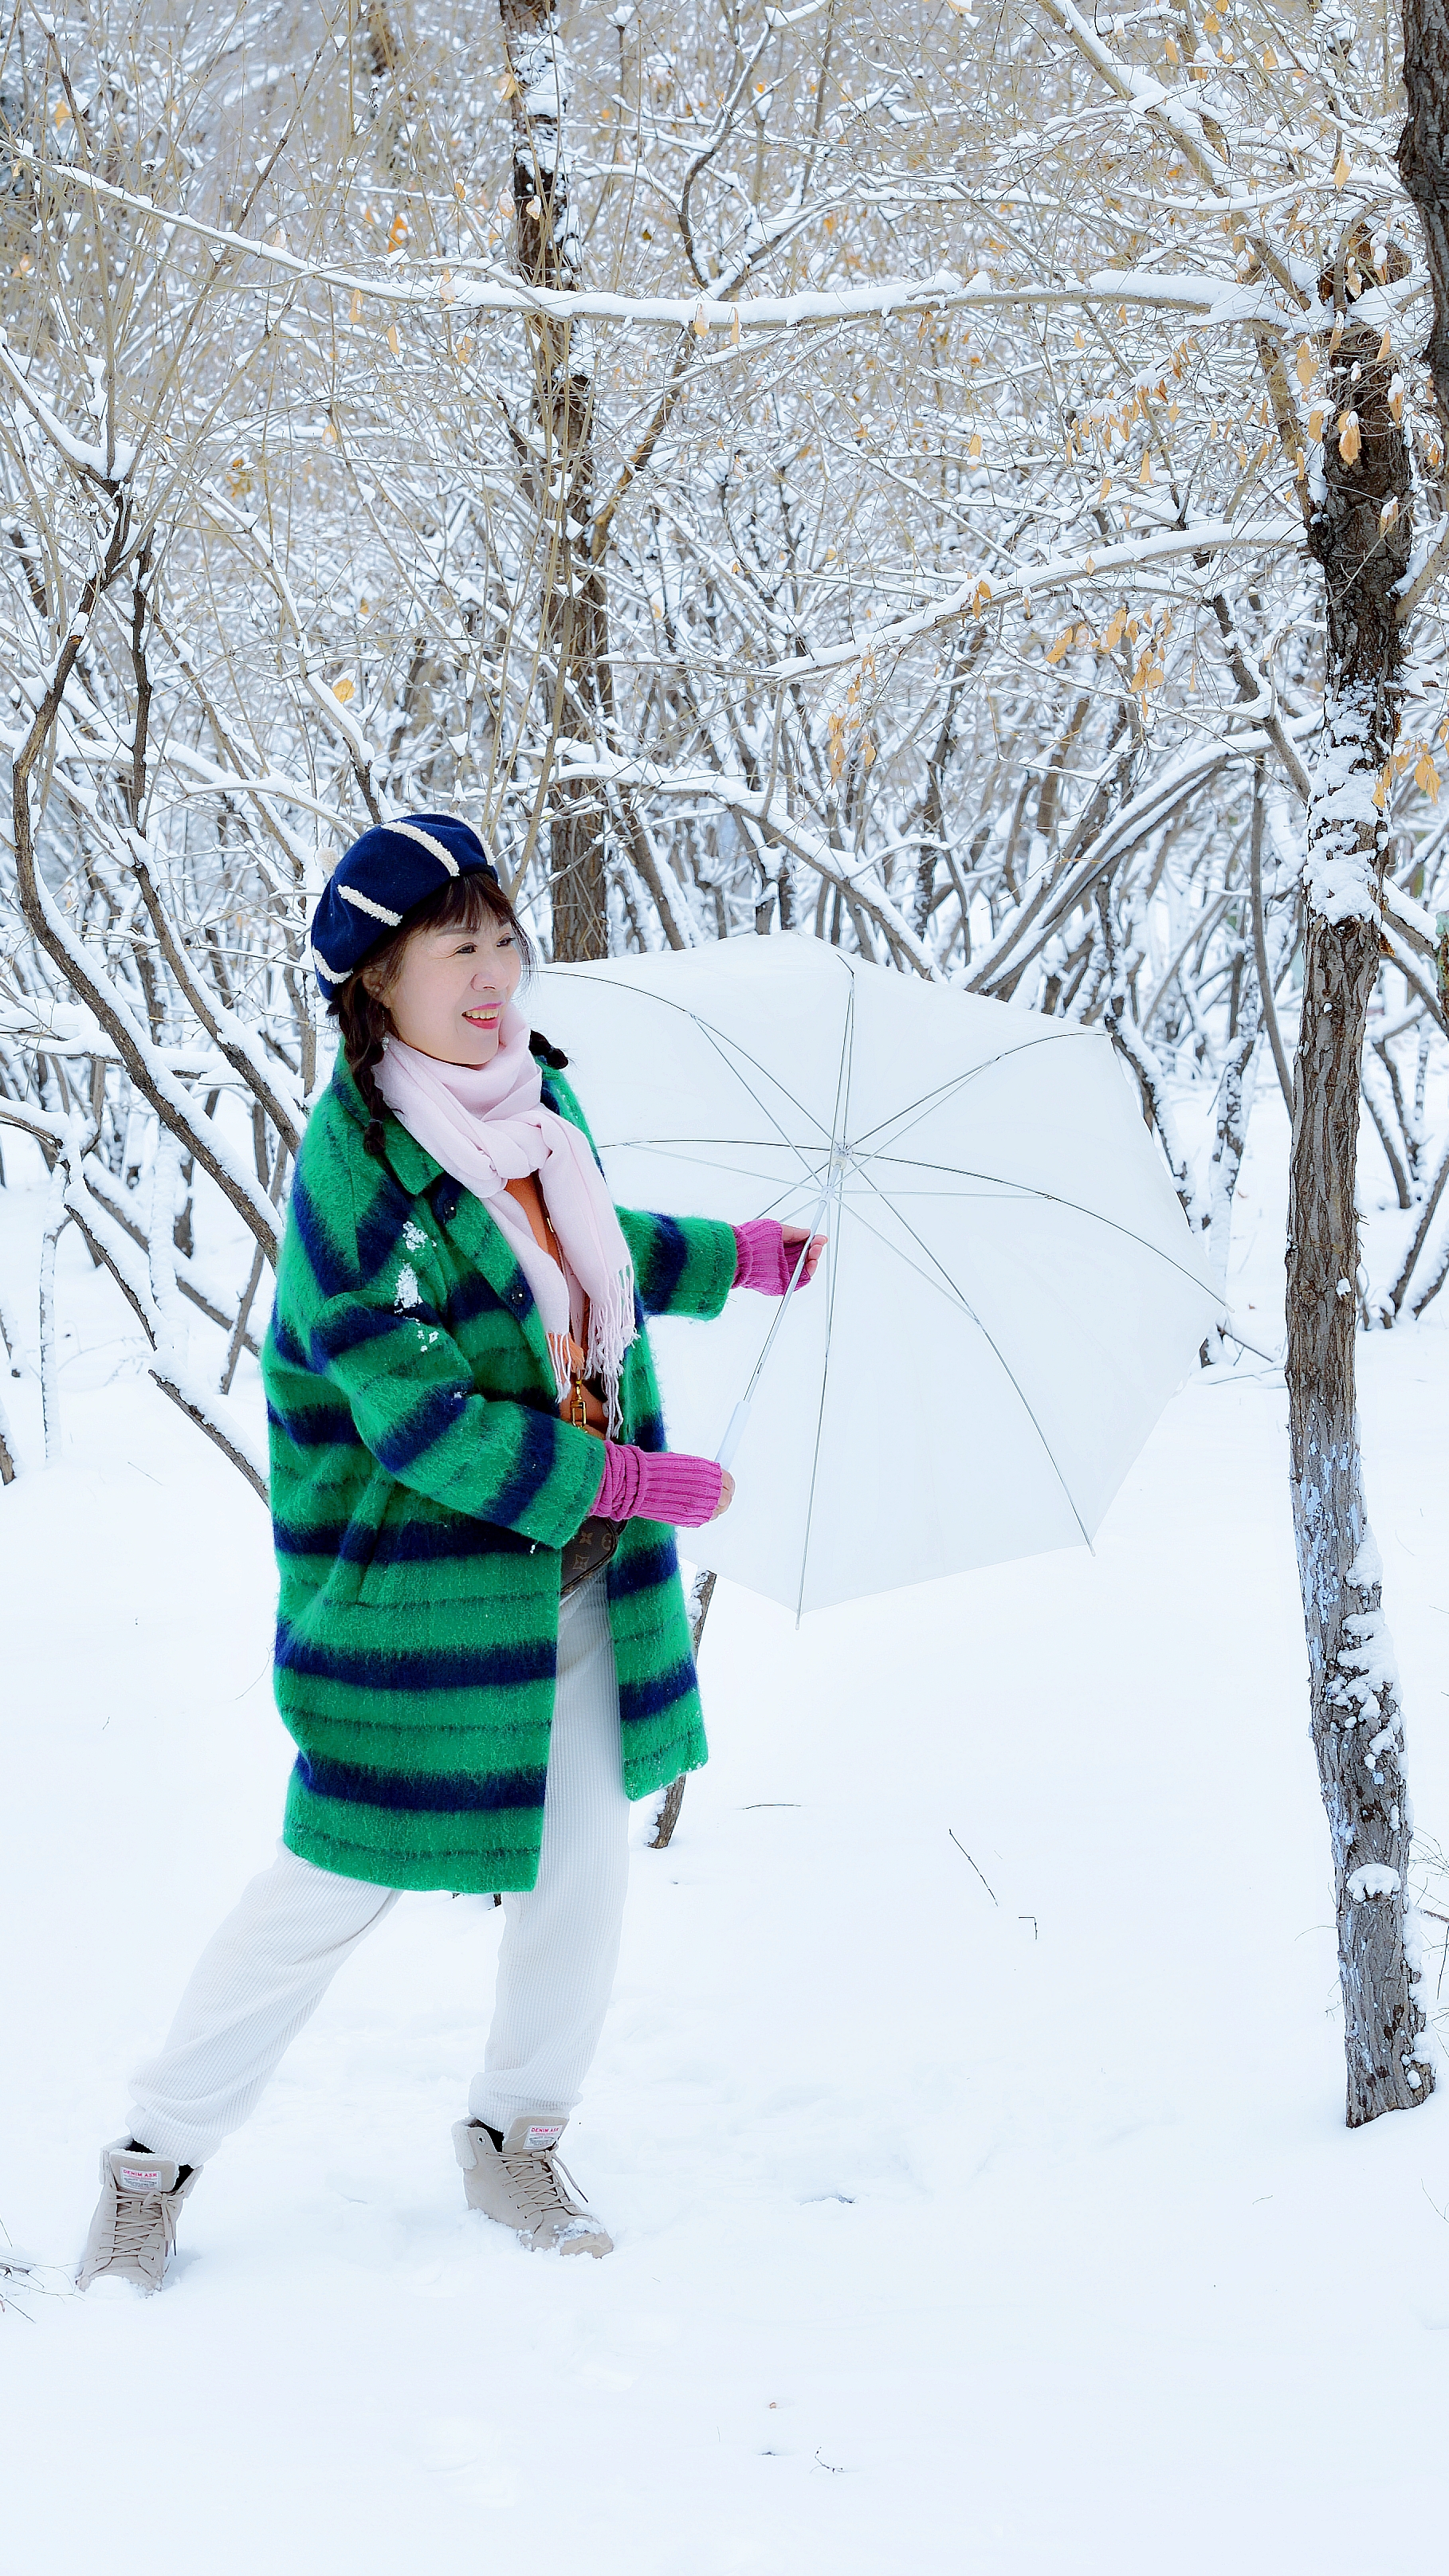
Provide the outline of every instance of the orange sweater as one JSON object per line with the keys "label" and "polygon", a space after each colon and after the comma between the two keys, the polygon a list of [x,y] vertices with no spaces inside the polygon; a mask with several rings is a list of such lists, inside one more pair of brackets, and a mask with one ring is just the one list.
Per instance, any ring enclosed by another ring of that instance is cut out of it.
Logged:
{"label": "orange sweater", "polygon": [[[580,1425],[602,1438],[607,1432],[607,1414],[599,1390],[585,1378],[586,1352],[570,1333],[568,1348],[574,1383],[573,1393],[557,1408],[566,1419],[578,1421],[578,1404],[582,1403],[583,1419]],[[563,1268],[562,1248],[548,1217],[536,1176],[530,1174],[505,1182],[506,1191],[524,1211],[537,1244]],[[587,1334],[588,1304],[585,1298],[584,1329]]]}

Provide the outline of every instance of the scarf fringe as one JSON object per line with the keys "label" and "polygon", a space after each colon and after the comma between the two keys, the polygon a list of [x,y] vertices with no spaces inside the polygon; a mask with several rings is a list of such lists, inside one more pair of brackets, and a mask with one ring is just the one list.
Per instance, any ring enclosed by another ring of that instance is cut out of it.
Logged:
{"label": "scarf fringe", "polygon": [[[631,1269],[618,1272],[607,1294],[589,1300],[589,1332],[585,1361],[586,1375],[602,1382],[606,1401],[608,1436],[615,1439],[623,1425],[619,1392],[625,1358],[635,1336],[633,1305],[634,1280]],[[571,1336],[549,1332],[546,1337],[560,1404],[568,1397],[574,1380]]]}

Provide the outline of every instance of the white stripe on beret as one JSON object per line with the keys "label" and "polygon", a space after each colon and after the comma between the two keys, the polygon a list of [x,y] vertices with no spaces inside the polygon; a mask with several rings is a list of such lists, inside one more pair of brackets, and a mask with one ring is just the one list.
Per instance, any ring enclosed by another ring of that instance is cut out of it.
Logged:
{"label": "white stripe on beret", "polygon": [[349,970],[335,970],[327,965],[315,947],[309,941],[309,946],[313,967],[318,976],[331,984],[340,984],[347,980]]}
{"label": "white stripe on beret", "polygon": [[342,899],[382,923],[393,928],[400,926],[403,915],[383,906],[348,885],[338,883],[337,890]]}
{"label": "white stripe on beret", "polygon": [[439,861],[450,875],[456,877],[460,874],[458,863],[439,841],[420,827],[409,821],[391,821],[383,828],[409,838],[424,848]]}

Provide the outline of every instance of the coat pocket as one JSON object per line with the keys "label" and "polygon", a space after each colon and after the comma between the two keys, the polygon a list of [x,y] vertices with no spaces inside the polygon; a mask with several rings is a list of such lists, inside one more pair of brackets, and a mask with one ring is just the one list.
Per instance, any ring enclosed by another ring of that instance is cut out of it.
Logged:
{"label": "coat pocket", "polygon": [[360,1599],[383,1523],[398,1487],[389,1472],[376,1465],[341,1535],[333,1567],[316,1605],[322,1610],[351,1608]]}

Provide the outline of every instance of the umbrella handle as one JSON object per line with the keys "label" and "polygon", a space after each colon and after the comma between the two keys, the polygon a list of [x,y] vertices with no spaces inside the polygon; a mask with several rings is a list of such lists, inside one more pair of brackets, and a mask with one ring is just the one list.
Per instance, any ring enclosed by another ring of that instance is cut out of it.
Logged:
{"label": "umbrella handle", "polygon": [[751,1407],[751,1399],[747,1396],[735,1406],[721,1443],[716,1454],[716,1462],[724,1469],[729,1469],[747,1423]]}

